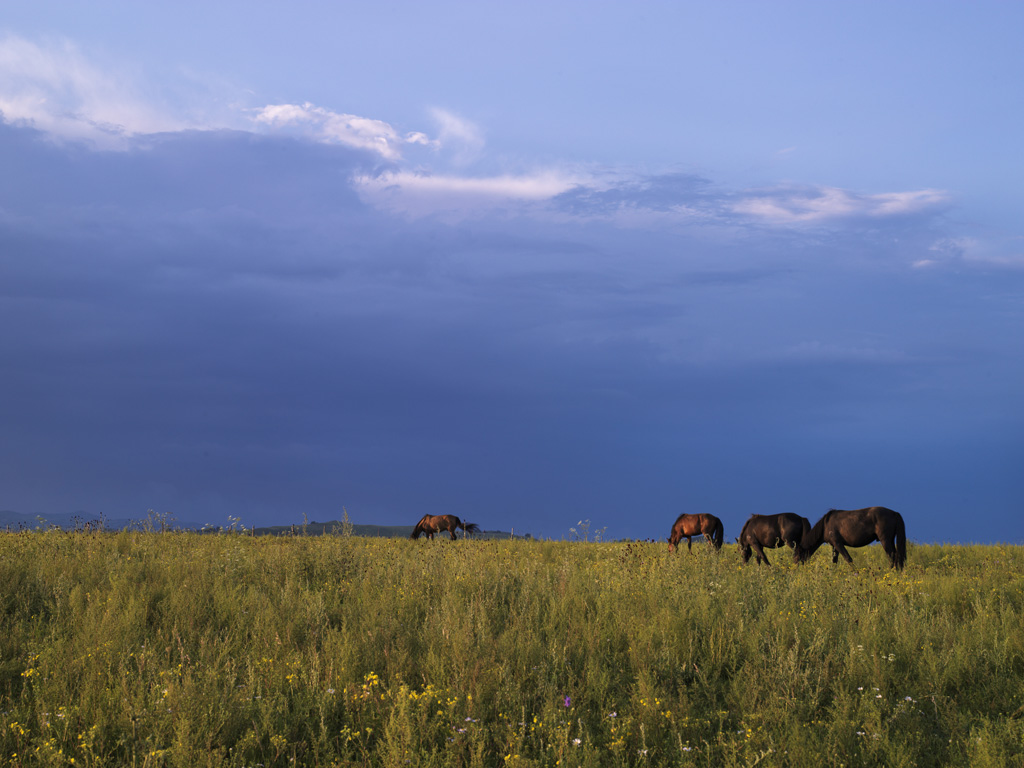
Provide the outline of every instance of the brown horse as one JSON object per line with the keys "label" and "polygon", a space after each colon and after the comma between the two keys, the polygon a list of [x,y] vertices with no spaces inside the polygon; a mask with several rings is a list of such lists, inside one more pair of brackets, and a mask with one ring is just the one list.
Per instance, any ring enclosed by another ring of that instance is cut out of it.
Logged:
{"label": "brown horse", "polygon": [[472,523],[463,523],[456,515],[445,514],[441,515],[425,515],[417,524],[410,536],[411,539],[418,539],[421,534],[426,534],[428,538],[432,540],[435,533],[446,531],[450,534],[452,540],[456,539],[456,529],[461,528],[468,534],[473,534],[479,532],[479,527]]}
{"label": "brown horse", "polygon": [[702,513],[700,514],[682,514],[676,520],[672,528],[669,539],[669,552],[674,552],[683,537],[688,539],[688,550],[692,552],[692,537],[703,535],[706,541],[711,542],[716,549],[720,549],[723,541],[723,525],[719,518],[710,514]]}
{"label": "brown horse", "polygon": [[774,548],[785,545],[792,547],[794,551],[794,562],[801,562],[805,559],[801,542],[810,529],[809,521],[805,518],[792,513],[785,513],[774,515],[752,515],[743,526],[738,540],[744,564],[748,562],[753,549],[758,566],[762,561],[767,565],[771,565],[762,548]]}
{"label": "brown horse", "polygon": [[801,544],[806,560],[826,541],[833,548],[832,563],[837,563],[840,555],[852,566],[853,560],[845,548],[865,546],[875,541],[880,541],[894,569],[903,569],[906,559],[906,538],[904,521],[899,513],[884,507],[871,507],[857,510],[831,510],[824,515],[803,538]]}

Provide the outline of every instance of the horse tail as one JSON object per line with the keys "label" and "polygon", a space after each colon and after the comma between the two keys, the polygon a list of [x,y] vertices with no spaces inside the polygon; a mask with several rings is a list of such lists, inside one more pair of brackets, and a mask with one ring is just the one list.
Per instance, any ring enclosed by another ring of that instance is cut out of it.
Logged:
{"label": "horse tail", "polygon": [[479,526],[476,524],[467,522],[465,523],[460,522],[460,527],[468,534],[475,534],[479,532]]}
{"label": "horse tail", "polygon": [[712,534],[712,540],[716,549],[721,549],[723,543],[724,531],[724,526],[720,519],[716,518]]}
{"label": "horse tail", "polygon": [[906,559],[906,537],[904,520],[900,514],[896,512],[896,532],[895,536],[896,554],[894,565],[898,570],[904,567]]}
{"label": "horse tail", "polygon": [[800,537],[798,541],[794,542],[794,561],[800,563],[807,561],[810,557],[811,552],[810,545],[811,524],[806,517],[800,516],[801,526]]}

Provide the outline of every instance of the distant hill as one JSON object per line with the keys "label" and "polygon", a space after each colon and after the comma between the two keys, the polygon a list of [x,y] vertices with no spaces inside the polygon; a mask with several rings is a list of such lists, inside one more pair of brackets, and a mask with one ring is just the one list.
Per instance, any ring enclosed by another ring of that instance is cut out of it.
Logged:
{"label": "distant hill", "polygon": [[[254,535],[341,535],[345,529],[342,521],[330,521],[328,522],[312,522],[282,526],[256,527],[254,531]],[[369,537],[398,538],[407,538],[413,530],[414,525],[387,526],[364,524],[351,524],[351,535]],[[476,539],[505,539],[513,537],[510,532],[499,531],[482,531],[472,537]],[[464,534],[460,531],[457,535],[461,538]],[[441,536],[448,537],[447,532]]]}
{"label": "distant hill", "polygon": [[[331,534],[340,535],[343,531],[343,523],[339,521],[298,523],[289,525],[267,526],[257,526],[254,531],[255,535],[327,535]],[[360,525],[352,524],[352,535],[371,537],[379,537],[392,538],[406,536],[411,532],[413,526],[398,526]]]}
{"label": "distant hill", "polygon": [[133,520],[125,518],[114,519],[83,512],[64,514],[28,515],[6,510],[0,510],[0,529],[23,530],[33,530],[41,528],[57,527],[70,530],[84,527],[88,524],[95,525],[101,521],[103,529],[112,530],[118,530],[133,525],[141,527],[145,522],[145,517],[141,520]]}
{"label": "distant hill", "polygon": [[[160,530],[162,524],[174,530],[201,530],[206,533],[216,533],[228,527],[214,528],[189,522],[181,522],[169,516],[152,515],[135,519],[102,517],[82,512],[70,514],[59,514],[40,516],[26,515],[10,511],[0,510],[0,529],[21,530],[43,529],[55,526],[67,530],[81,529],[101,522],[104,530],[119,530],[130,527],[139,529]],[[255,535],[341,535],[345,529],[342,521],[312,522],[273,526],[258,526],[251,532]],[[407,538],[413,530],[413,525],[388,526],[365,524],[351,524],[351,535],[366,537]],[[472,537],[478,539],[491,539],[512,538],[512,533],[501,531],[483,531]],[[528,534],[522,538],[532,538]],[[460,539],[464,534],[460,531]]]}

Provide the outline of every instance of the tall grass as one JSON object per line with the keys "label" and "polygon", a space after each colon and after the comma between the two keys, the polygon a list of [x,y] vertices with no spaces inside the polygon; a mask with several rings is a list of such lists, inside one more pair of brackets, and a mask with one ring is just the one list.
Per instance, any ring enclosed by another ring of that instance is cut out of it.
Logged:
{"label": "tall grass", "polygon": [[1010,765],[1024,761],[1024,548],[912,546],[905,572],[892,572],[878,547],[854,551],[858,571],[820,554],[799,569],[778,553],[771,568],[742,565],[734,548],[668,554],[665,545],[504,541],[418,542],[350,537],[263,537],[136,532],[70,533],[51,531],[0,534],[0,762],[14,765],[249,766],[329,765],[496,766],[700,765],[705,766]]}

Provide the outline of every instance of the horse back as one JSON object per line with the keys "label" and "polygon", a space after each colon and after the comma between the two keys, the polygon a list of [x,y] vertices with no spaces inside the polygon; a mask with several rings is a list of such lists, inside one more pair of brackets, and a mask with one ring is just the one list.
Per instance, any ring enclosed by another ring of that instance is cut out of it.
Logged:
{"label": "horse back", "polygon": [[899,513],[884,507],[870,507],[854,510],[830,510],[825,517],[825,539],[830,542],[837,539],[849,546],[859,547],[891,537],[896,528],[896,521],[901,518]]}
{"label": "horse back", "polygon": [[805,528],[809,528],[809,524],[806,519],[794,513],[783,513],[778,516],[778,530],[781,538],[787,542],[794,541],[799,543],[802,539],[805,532]]}
{"label": "horse back", "polygon": [[699,515],[685,513],[678,516],[673,525],[672,532],[672,536],[679,537],[699,534],[700,528]]}
{"label": "horse back", "polygon": [[701,531],[706,534],[713,533],[721,523],[719,518],[709,513],[701,513],[698,517]]}

